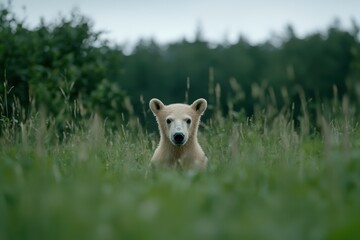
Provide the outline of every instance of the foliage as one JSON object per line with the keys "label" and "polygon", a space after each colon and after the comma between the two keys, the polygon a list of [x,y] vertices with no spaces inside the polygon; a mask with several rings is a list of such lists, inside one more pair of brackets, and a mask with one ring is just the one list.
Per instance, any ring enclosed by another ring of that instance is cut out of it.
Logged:
{"label": "foliage", "polygon": [[347,94],[353,102],[360,93],[359,87],[360,57],[359,28],[355,22],[350,30],[344,29],[338,21],[333,24],[325,31],[312,33],[300,39],[290,25],[283,36],[258,44],[252,44],[242,37],[235,43],[211,44],[202,38],[200,33],[194,42],[183,40],[159,46],[154,40],[140,40],[132,52],[126,55],[122,52],[122,47],[100,40],[102,32],[94,32],[90,20],[75,11],[69,18],[64,17],[51,23],[42,22],[36,27],[32,29],[26,26],[26,22],[17,19],[9,6],[0,5],[0,65],[1,93],[5,91],[3,84],[7,84],[7,107],[7,116],[11,116],[13,104],[20,104],[26,111],[17,118],[24,121],[33,107],[37,109],[41,106],[55,116],[60,125],[74,115],[73,108],[66,106],[81,105],[83,110],[75,115],[89,116],[96,111],[103,117],[118,122],[134,113],[144,121],[144,103],[154,97],[163,99],[165,103],[189,101],[201,97],[208,99],[211,112],[222,108],[224,116],[230,112],[244,112],[250,117],[258,108],[265,109],[270,101],[278,107],[294,105],[294,116],[301,115],[300,103],[303,95],[312,106],[311,115],[316,114],[315,107],[317,103],[331,101],[334,97],[340,100]]}
{"label": "foliage", "polygon": [[[122,105],[126,95],[116,79],[109,79],[115,71],[107,70],[115,67],[110,65],[113,61],[114,55],[122,56],[121,52],[117,47],[111,48],[98,40],[100,33],[93,32],[90,21],[74,12],[69,19],[63,18],[57,22],[48,24],[43,21],[34,29],[28,29],[23,21],[19,21],[6,7],[0,5],[0,58],[1,80],[4,84],[0,86],[2,93],[6,90],[8,97],[8,107],[17,101],[25,110],[19,120],[25,120],[31,108],[39,109],[39,107],[43,107],[58,119],[59,124],[77,115],[66,106],[80,104],[84,107],[78,114],[89,116],[95,109],[101,114],[114,119],[118,112],[126,111]],[[113,64],[118,64],[121,58],[117,57]],[[11,116],[11,106],[7,116]],[[7,89],[3,89],[6,83]]]}

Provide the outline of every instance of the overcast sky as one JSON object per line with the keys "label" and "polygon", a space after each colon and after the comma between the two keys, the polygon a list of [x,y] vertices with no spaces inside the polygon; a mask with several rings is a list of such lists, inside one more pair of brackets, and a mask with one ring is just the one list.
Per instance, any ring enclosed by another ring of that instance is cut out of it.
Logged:
{"label": "overcast sky", "polygon": [[[198,26],[202,28],[205,39],[214,42],[220,42],[226,39],[231,42],[237,41],[240,34],[255,43],[269,39],[270,35],[274,33],[281,35],[288,24],[292,25],[298,35],[303,36],[308,33],[317,30],[325,30],[337,17],[345,27],[351,26],[351,18],[355,19],[360,25],[360,0],[274,0],[270,1],[262,0],[251,0],[247,1],[225,0],[218,1],[206,0],[70,0],[12,0],[13,8],[19,18],[26,18],[26,22],[33,26],[37,25],[41,16],[48,21],[56,19],[60,14],[68,16],[72,9],[76,8],[84,15],[88,17],[93,21],[95,30],[106,30],[105,37],[120,44],[127,43],[134,44],[140,37],[147,38],[152,37],[157,41],[163,43],[178,40],[184,37],[189,40],[194,39],[195,32]],[[0,0],[2,3],[8,0]],[[26,6],[24,11],[22,6]]]}

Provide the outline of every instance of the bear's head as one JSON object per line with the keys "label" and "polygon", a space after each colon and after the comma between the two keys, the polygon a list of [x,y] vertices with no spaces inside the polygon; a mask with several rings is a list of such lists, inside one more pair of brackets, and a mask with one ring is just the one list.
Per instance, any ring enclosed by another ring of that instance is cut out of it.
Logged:
{"label": "bear's head", "polygon": [[167,141],[171,142],[174,146],[180,146],[184,145],[189,141],[191,141],[197,137],[197,132],[201,116],[207,108],[207,101],[201,98],[194,101],[191,105],[185,104],[176,104],[164,105],[159,99],[153,98],[149,104],[151,110],[154,114],[157,120],[160,132],[161,137],[161,141]]}

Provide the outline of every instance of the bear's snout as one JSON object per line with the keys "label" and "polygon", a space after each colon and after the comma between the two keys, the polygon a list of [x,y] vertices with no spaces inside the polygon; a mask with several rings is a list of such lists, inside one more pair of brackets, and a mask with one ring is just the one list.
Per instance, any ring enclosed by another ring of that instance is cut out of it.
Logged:
{"label": "bear's snout", "polygon": [[185,142],[185,135],[183,133],[179,132],[178,132],[174,134],[172,138],[173,138],[173,143],[177,145],[183,145]]}

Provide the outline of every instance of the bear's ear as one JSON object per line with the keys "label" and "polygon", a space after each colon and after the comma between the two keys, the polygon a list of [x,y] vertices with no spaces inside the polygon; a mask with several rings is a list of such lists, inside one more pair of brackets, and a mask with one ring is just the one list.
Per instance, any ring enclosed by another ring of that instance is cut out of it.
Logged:
{"label": "bear's ear", "polygon": [[191,104],[191,108],[195,110],[199,115],[202,115],[206,109],[207,107],[207,101],[205,99],[201,98],[196,100]]}
{"label": "bear's ear", "polygon": [[154,98],[150,100],[149,105],[150,108],[153,113],[156,114],[166,106],[158,99]]}

